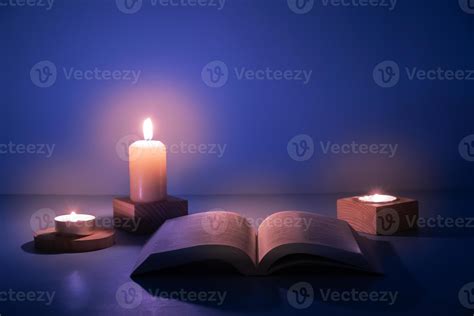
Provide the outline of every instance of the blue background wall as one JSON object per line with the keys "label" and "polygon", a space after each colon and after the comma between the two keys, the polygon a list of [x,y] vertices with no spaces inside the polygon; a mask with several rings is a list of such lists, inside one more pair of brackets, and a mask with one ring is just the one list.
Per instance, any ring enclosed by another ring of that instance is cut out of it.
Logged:
{"label": "blue background wall", "polygon": [[[474,69],[474,15],[464,12],[457,1],[399,1],[393,11],[379,7],[352,7],[325,6],[318,0],[306,15],[292,12],[286,0],[227,0],[222,11],[214,7],[153,6],[150,0],[143,0],[140,10],[130,15],[120,11],[115,0],[56,0],[52,8],[0,6],[0,144],[55,144],[53,155],[0,153],[0,193],[81,194],[115,194],[128,192],[128,167],[120,152],[130,135],[140,135],[142,122],[148,116],[152,117],[157,128],[154,136],[167,144],[218,144],[227,146],[222,158],[212,154],[170,153],[168,157],[169,191],[178,194],[361,192],[375,188],[391,190],[473,189],[474,163],[463,158],[457,146],[464,137],[472,134],[474,80],[409,80],[404,68],[465,70]],[[310,83],[284,80],[238,80],[234,72],[235,67],[253,69],[312,70]],[[398,144],[398,150],[393,158],[378,154],[323,154],[320,141],[333,143]],[[108,80],[67,80],[62,69],[78,69],[141,70],[139,82]],[[400,80],[393,88],[382,88],[373,77],[374,66],[386,60],[395,61],[400,69]],[[229,71],[228,83],[218,88],[208,87],[201,74],[203,67],[214,60],[224,61]],[[289,140],[301,133],[310,136],[314,144],[314,154],[305,161],[293,160],[287,149]],[[51,87],[41,88],[34,83],[35,64],[48,59],[57,67],[57,79]]]}

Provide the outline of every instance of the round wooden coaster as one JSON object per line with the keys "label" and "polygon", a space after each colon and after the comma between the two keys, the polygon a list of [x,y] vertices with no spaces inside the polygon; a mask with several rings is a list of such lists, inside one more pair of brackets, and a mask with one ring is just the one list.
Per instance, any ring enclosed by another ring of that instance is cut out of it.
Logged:
{"label": "round wooden coaster", "polygon": [[106,229],[97,229],[92,235],[86,236],[70,236],[59,234],[55,231],[55,228],[48,228],[48,229],[35,232],[34,239],[35,248],[42,251],[62,253],[67,252],[85,252],[99,250],[113,246],[115,242],[115,234],[114,230]]}

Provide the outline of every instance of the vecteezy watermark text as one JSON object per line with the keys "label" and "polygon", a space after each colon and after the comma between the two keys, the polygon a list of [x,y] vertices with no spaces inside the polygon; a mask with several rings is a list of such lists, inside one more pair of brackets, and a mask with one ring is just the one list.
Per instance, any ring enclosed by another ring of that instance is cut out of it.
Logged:
{"label": "vecteezy watermark text", "polygon": [[10,289],[6,290],[0,290],[0,302],[36,302],[41,303],[47,306],[50,306],[54,300],[56,293],[55,291],[21,291]]}
{"label": "vecteezy watermark text", "polygon": [[428,217],[421,217],[417,215],[399,215],[399,213],[393,209],[389,208],[384,208],[377,213],[377,231],[384,235],[392,235],[397,232],[402,222],[405,224],[407,229],[415,229],[420,228],[448,230],[459,229],[459,230],[470,229],[474,229],[474,217],[452,217],[439,215]]}
{"label": "vecteezy watermark text", "polygon": [[354,289],[346,290],[320,289],[320,293],[321,297],[325,302],[329,301],[338,302],[378,302],[386,304],[390,306],[394,305],[397,299],[398,295],[398,291],[369,291]]}
{"label": "vecteezy watermark text", "polygon": [[261,217],[259,218],[241,217],[237,217],[236,221],[239,226],[258,227],[263,223],[266,227],[275,228],[300,228],[304,231],[307,231],[310,227],[312,223],[312,218],[287,216],[285,217],[265,218]]}
{"label": "vecteezy watermark text", "polygon": [[423,69],[416,67],[403,67],[404,71],[402,72],[399,65],[395,61],[387,60],[375,65],[373,72],[373,78],[376,84],[384,88],[390,88],[396,86],[403,77],[410,81],[438,81],[442,82],[451,81],[474,81],[474,69],[449,69],[442,67],[438,67]]}
{"label": "vecteezy watermark text", "polygon": [[321,288],[317,293],[309,282],[298,282],[290,287],[287,292],[287,298],[289,305],[297,309],[305,309],[311,306],[316,295],[319,294],[321,299],[326,302],[330,301],[335,302],[371,303],[381,303],[390,306],[394,305],[397,300],[399,292],[397,291],[386,291],[382,290],[380,291],[374,290],[370,291],[355,289],[355,288],[343,290],[329,288],[325,289]]}
{"label": "vecteezy watermark text", "polygon": [[329,141],[320,142],[321,149],[324,154],[360,154],[364,155],[368,154],[381,155],[388,156],[388,158],[393,158],[396,154],[398,148],[398,144],[361,144],[354,141],[350,143],[345,143],[341,144],[333,143]]}
{"label": "vecteezy watermark text", "polygon": [[155,289],[151,288],[146,290],[146,292],[136,284],[132,282],[127,282],[119,287],[116,292],[116,300],[121,307],[125,309],[135,309],[142,304],[144,293],[148,292],[154,300],[177,300],[185,302],[206,302],[219,306],[223,305],[227,295],[227,291],[211,290],[201,290],[197,291],[184,289],[168,290]]}
{"label": "vecteezy watermark text", "polygon": [[119,10],[123,13],[128,14],[132,14],[136,13],[141,10],[144,4],[149,2],[150,6],[153,7],[161,6],[162,7],[201,7],[214,8],[220,11],[225,8],[226,0],[116,0],[116,5]]}
{"label": "vecteezy watermark text", "polygon": [[215,60],[205,65],[201,72],[202,81],[208,86],[214,88],[218,88],[224,86],[228,81],[231,74],[233,74],[236,80],[241,81],[290,81],[299,82],[306,86],[310,82],[313,71],[309,69],[277,69],[268,67],[251,69],[246,67],[234,67],[231,73],[228,67],[223,61]]}
{"label": "vecteezy watermark text", "polygon": [[180,144],[170,144],[167,148],[169,153],[174,154],[204,154],[215,155],[219,158],[222,158],[227,148],[227,144],[190,144],[183,142],[178,143]]}
{"label": "vecteezy watermark text", "polygon": [[35,7],[44,8],[48,11],[51,10],[54,4],[55,0],[0,0],[0,7]]}
{"label": "vecteezy watermark text", "polygon": [[224,213],[225,209],[213,209],[206,214],[201,219],[201,224],[204,231],[212,235],[219,235],[225,233],[230,226],[242,228],[244,227],[249,228],[254,228],[256,229],[262,225],[266,227],[279,229],[288,228],[299,228],[303,231],[308,231],[312,224],[312,219],[310,218],[290,216],[278,217],[270,217],[262,218],[264,217],[253,218],[241,216],[230,216]]}
{"label": "vecteezy watermark text", "polygon": [[0,155],[28,155],[26,154],[33,155],[44,156],[50,159],[54,152],[56,144],[17,144],[11,141],[6,144],[0,144]]}
{"label": "vecteezy watermark text", "polygon": [[166,291],[158,289],[148,289],[148,293],[154,297],[158,299],[162,299],[167,300],[171,299],[178,300],[185,302],[208,302],[213,303],[218,306],[221,306],[224,302],[227,295],[227,291],[191,291],[183,289],[176,290],[170,291]]}
{"label": "vecteezy watermark text", "polygon": [[[385,156],[391,159],[395,156],[398,150],[398,144],[382,143],[361,143],[354,141],[347,143],[334,143],[330,141],[320,141],[319,146],[322,153],[326,155],[330,154],[337,155],[378,155]],[[287,143],[287,151],[290,157],[291,158],[296,161],[305,161],[311,159],[315,151],[315,145],[313,139],[308,135],[302,134],[294,137]]]}
{"label": "vecteezy watermark text", "polygon": [[416,227],[421,228],[474,228],[474,217],[455,217],[457,218],[450,217],[446,217],[439,215],[432,217],[422,217],[410,216],[406,215],[406,221],[411,229]]}
{"label": "vecteezy watermark text", "polygon": [[[166,149],[167,153],[174,154],[207,155],[211,155],[215,156],[219,159],[223,157],[227,150],[227,144],[207,143],[189,143],[182,141],[178,143],[174,143],[166,145]],[[123,137],[118,140],[115,147],[117,155],[121,160],[125,161],[129,161],[132,159],[129,155],[129,146],[134,142],[140,139],[139,135],[131,134]],[[140,156],[140,152],[133,157],[138,159]]]}
{"label": "vecteezy watermark text", "polygon": [[381,8],[388,9],[388,11],[393,11],[397,4],[397,0],[287,0],[288,6],[294,13],[299,14],[305,14],[311,11],[318,1],[322,7],[342,7],[365,8],[371,7],[376,8]]}
{"label": "vecteezy watermark text", "polygon": [[[137,232],[142,220],[141,218],[125,218],[107,217],[103,217],[97,216],[94,221],[90,222],[77,222],[73,224],[76,227],[93,227],[106,229],[121,228],[133,232]],[[55,218],[58,214],[53,210],[49,208],[43,208],[36,211],[31,215],[30,220],[30,226],[33,232],[44,230],[55,226]]]}
{"label": "vecteezy watermark text", "polygon": [[142,72],[141,70],[126,69],[103,69],[98,67],[94,67],[87,69],[78,69],[74,67],[62,67],[59,73],[57,67],[52,61],[43,60],[35,64],[30,71],[30,80],[37,86],[43,88],[51,87],[57,80],[59,75],[63,76],[65,80],[72,81],[72,80],[79,81],[119,81],[130,82],[133,86],[138,82],[141,76]]}
{"label": "vecteezy watermark text", "polygon": [[281,80],[290,81],[299,81],[306,85],[310,81],[312,74],[312,70],[296,69],[292,70],[288,69],[284,70],[267,68],[259,69],[249,69],[245,67],[241,67],[239,68],[234,68],[234,72],[237,80],[250,80],[248,81],[256,80],[283,81]]}

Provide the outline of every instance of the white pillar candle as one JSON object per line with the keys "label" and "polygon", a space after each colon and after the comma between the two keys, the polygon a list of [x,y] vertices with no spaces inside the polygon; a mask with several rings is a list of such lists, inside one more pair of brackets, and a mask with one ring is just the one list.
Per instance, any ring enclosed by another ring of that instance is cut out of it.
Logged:
{"label": "white pillar candle", "polygon": [[148,117],[143,125],[144,140],[134,142],[129,148],[130,195],[131,201],[144,203],[158,201],[166,199],[167,195],[166,155],[166,147],[162,142],[152,140],[153,136],[153,126],[151,121]]}

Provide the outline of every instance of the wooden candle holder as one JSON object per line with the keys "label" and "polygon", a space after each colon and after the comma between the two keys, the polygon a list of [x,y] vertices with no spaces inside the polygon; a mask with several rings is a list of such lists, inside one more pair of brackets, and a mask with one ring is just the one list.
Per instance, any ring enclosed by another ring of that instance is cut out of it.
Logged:
{"label": "wooden candle holder", "polygon": [[141,234],[152,234],[168,219],[186,215],[188,215],[188,201],[183,199],[171,196],[168,196],[166,200],[147,203],[139,203],[133,202],[129,197],[114,198],[113,203],[114,219],[115,227],[132,233]]}
{"label": "wooden candle holder", "polygon": [[71,253],[95,251],[113,246],[115,242],[115,234],[114,230],[106,229],[96,229],[91,235],[85,236],[66,235],[56,232],[55,228],[50,228],[39,231],[34,234],[34,244],[36,249],[46,252],[59,253]]}
{"label": "wooden candle holder", "polygon": [[337,218],[348,222],[352,228],[359,232],[376,235],[392,235],[399,232],[417,228],[416,224],[419,214],[419,210],[418,201],[411,199],[400,197],[395,201],[386,203],[370,203],[359,201],[357,197],[341,198],[337,202]]}

